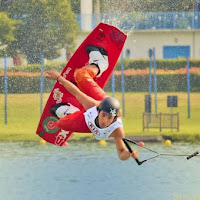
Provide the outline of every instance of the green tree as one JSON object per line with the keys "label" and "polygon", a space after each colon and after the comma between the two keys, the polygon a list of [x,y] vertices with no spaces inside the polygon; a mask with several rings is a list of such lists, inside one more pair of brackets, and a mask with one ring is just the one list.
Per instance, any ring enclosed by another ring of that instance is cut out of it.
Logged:
{"label": "green tree", "polygon": [[15,20],[13,20],[8,17],[6,13],[2,12],[0,12],[0,43],[1,47],[3,45],[8,45],[10,42],[15,40],[14,33],[15,27],[16,29],[17,21]]}
{"label": "green tree", "polygon": [[69,0],[18,0],[13,3],[8,9],[9,16],[14,19],[20,20],[21,22],[15,36],[17,41],[13,41],[9,46],[7,50],[10,55],[15,56],[19,52],[26,55],[30,62],[35,63],[39,62],[42,54],[43,54],[45,58],[50,59],[57,58],[60,54],[60,49],[63,48],[73,51],[74,46],[74,42],[79,31],[78,25],[76,20],[76,16],[71,10],[71,6]]}
{"label": "green tree", "polygon": [[70,0],[71,4],[72,11],[77,14],[81,13],[80,12],[80,0]]}
{"label": "green tree", "polygon": [[9,6],[13,3],[14,0],[0,0],[0,11],[5,11],[8,7]]}

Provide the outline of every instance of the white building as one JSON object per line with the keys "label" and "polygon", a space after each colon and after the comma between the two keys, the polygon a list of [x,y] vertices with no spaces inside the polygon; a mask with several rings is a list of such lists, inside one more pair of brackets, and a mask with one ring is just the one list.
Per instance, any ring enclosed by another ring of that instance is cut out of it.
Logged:
{"label": "white building", "polygon": [[[187,12],[177,13],[179,12],[167,13],[162,12],[158,13],[133,13],[105,14],[100,14],[100,9],[98,3],[93,10],[92,0],[81,0],[81,12],[79,24],[83,32],[77,42],[77,46],[81,45],[80,44],[89,33],[100,21],[113,25],[115,25],[123,30],[128,36],[124,49],[124,55],[131,58],[135,59],[144,58],[148,58],[148,53],[149,49],[155,47],[156,51],[156,58],[160,59],[165,58],[173,58],[184,57],[188,56],[192,58],[200,58],[200,12]],[[96,3],[99,1],[94,1]]]}

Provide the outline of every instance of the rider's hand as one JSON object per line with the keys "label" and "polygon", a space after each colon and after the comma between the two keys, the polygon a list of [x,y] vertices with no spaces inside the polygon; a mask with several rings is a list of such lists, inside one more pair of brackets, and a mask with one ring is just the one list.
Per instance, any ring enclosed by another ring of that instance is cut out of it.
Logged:
{"label": "rider's hand", "polygon": [[57,80],[60,75],[60,73],[55,70],[49,70],[51,71],[46,71],[44,74],[45,77],[53,80]]}
{"label": "rider's hand", "polygon": [[138,153],[136,150],[132,150],[131,156],[135,159],[138,159],[139,154]]}

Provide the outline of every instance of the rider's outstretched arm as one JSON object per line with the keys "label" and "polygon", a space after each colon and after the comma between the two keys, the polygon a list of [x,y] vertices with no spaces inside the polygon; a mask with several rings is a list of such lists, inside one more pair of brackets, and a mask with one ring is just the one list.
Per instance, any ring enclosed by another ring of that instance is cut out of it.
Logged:
{"label": "rider's outstretched arm", "polygon": [[45,73],[45,77],[54,80],[58,80],[72,95],[76,97],[76,98],[79,102],[84,108],[86,110],[94,106],[98,106],[99,102],[92,98],[88,96],[77,88],[75,85],[61,76],[60,73],[55,70],[50,70],[52,71],[46,71]]}

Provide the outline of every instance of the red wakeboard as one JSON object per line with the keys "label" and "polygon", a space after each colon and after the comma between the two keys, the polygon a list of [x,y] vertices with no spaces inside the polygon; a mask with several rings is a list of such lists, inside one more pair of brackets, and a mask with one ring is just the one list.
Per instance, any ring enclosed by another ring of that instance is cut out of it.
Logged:
{"label": "red wakeboard", "polygon": [[[91,45],[98,46],[103,48],[107,51],[108,55],[109,65],[108,69],[98,78],[95,77],[95,80],[101,88],[104,88],[115,66],[123,47],[127,37],[124,33],[117,28],[108,24],[100,23],[88,36],[79,47],[75,52],[63,70],[61,74],[64,78],[74,83],[75,83],[74,77],[74,73],[76,69],[81,68],[88,64],[89,57],[86,51],[86,46]],[[83,110],[82,106],[73,95],[72,95],[57,81],[49,97],[40,120],[36,133],[41,137],[48,142],[59,146],[63,146],[67,140],[72,134],[74,132],[65,131],[55,127],[54,122],[58,120],[57,118],[50,113],[50,108],[54,105],[63,102],[67,102],[72,104],[77,107],[81,110]]]}

